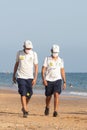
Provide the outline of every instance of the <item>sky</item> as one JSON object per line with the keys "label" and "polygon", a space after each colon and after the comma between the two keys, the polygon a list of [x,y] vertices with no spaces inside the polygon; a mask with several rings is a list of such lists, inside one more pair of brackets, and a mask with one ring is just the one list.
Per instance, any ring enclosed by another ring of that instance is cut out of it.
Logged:
{"label": "sky", "polygon": [[34,47],[33,50],[37,52],[38,56],[39,64],[39,73],[41,70],[41,68],[43,64],[44,59],[46,56],[50,56],[50,50],[53,44],[56,44],[60,46],[60,51],[59,55],[62,59],[63,57],[65,70],[67,72],[87,72],[87,62],[86,58],[87,52],[87,0],[34,0],[13,0],[15,1],[9,0],[0,0],[0,72],[13,72],[16,56],[17,51],[23,49],[23,44],[25,40],[31,40]]}

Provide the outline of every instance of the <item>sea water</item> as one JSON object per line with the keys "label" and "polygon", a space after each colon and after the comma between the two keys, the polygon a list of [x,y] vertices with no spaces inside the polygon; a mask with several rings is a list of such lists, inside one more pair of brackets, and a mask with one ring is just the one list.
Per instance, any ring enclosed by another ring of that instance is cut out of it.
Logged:
{"label": "sea water", "polygon": [[[71,95],[87,97],[87,73],[66,73],[66,82],[67,86],[66,90],[62,91],[62,94],[65,95]],[[17,91],[18,90],[18,86],[17,84],[13,84],[12,79],[12,73],[0,73],[0,89],[13,89]],[[40,94],[44,94],[44,87],[42,83],[41,73],[39,73],[38,76],[37,83],[34,87],[34,93]]]}

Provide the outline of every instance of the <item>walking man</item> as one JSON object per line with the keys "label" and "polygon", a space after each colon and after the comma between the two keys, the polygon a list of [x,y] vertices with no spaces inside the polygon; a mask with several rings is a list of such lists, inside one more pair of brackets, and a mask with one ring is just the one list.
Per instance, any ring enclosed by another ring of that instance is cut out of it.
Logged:
{"label": "walking man", "polygon": [[[33,51],[33,46],[31,41],[27,40],[24,42],[23,49],[23,50],[18,51],[16,59],[16,62],[14,68],[13,77],[13,81],[15,84],[17,80],[18,86],[18,91],[21,96],[21,101],[22,107],[23,117],[27,117],[28,115],[28,104],[31,97],[33,93],[33,88],[32,88],[36,83],[38,72],[38,60],[37,53]],[[17,76],[16,74],[17,72]]]}
{"label": "walking man", "polygon": [[49,112],[50,102],[53,94],[54,96],[54,108],[53,117],[56,117],[58,114],[59,98],[60,92],[61,94],[61,90],[62,80],[63,82],[63,89],[67,88],[66,87],[66,80],[64,66],[63,60],[59,57],[59,46],[57,45],[53,45],[51,49],[51,56],[45,58],[42,69],[42,77],[43,83],[45,87],[46,102],[45,113],[44,111],[45,115],[49,115]]}

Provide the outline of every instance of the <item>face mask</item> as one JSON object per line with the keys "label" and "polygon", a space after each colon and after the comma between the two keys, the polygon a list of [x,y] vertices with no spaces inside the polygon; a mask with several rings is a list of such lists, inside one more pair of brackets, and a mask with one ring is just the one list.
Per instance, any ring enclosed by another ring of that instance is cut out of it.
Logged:
{"label": "face mask", "polygon": [[53,58],[54,57],[58,57],[58,53],[52,53]]}
{"label": "face mask", "polygon": [[25,48],[25,53],[28,54],[30,53],[30,50],[26,49]]}

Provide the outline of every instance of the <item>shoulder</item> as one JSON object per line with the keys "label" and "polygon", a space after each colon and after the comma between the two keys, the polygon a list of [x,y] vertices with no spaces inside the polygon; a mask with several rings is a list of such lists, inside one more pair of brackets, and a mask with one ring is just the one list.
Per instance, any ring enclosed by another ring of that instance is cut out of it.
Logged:
{"label": "shoulder", "polygon": [[63,59],[59,57],[58,56],[58,61],[61,62],[63,62]]}
{"label": "shoulder", "polygon": [[32,56],[35,58],[37,58],[37,53],[34,51],[32,51]]}
{"label": "shoulder", "polygon": [[16,57],[24,56],[24,51],[23,50],[19,50],[16,55]]}
{"label": "shoulder", "polygon": [[51,60],[53,58],[50,56],[45,57],[46,60]]}
{"label": "shoulder", "polygon": [[63,59],[60,57],[58,57],[58,60],[61,61]]}
{"label": "shoulder", "polygon": [[21,54],[25,52],[23,50],[19,50],[17,53],[17,54]]}
{"label": "shoulder", "polygon": [[34,55],[37,55],[37,53],[38,52],[32,51]]}
{"label": "shoulder", "polygon": [[44,63],[48,64],[48,62],[52,59],[51,56],[47,56],[46,58],[45,56]]}

